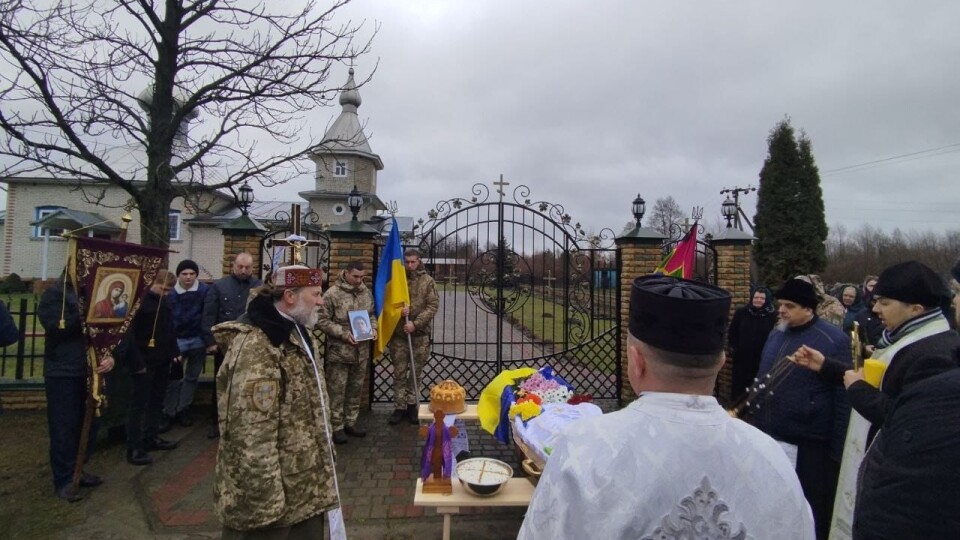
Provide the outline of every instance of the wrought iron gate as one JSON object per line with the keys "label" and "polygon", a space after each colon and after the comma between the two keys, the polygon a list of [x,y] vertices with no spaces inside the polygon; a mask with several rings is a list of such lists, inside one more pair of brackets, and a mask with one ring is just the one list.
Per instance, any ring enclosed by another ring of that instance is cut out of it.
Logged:
{"label": "wrought iron gate", "polygon": [[[456,198],[439,202],[403,243],[420,249],[424,265],[436,281],[441,306],[434,320],[430,358],[422,368],[421,397],[428,400],[430,387],[444,379],[453,379],[465,387],[469,399],[477,399],[483,387],[503,369],[550,365],[578,390],[600,398],[619,398],[620,374],[619,273],[613,231],[607,229],[588,237],[559,204],[531,200],[529,187],[520,185],[508,195],[502,188],[493,193],[483,184],[473,185],[471,198]],[[392,400],[392,368],[387,357],[376,368],[372,383],[373,401]]]}
{"label": "wrought iron gate", "polygon": [[[718,272],[716,250],[712,244],[712,236],[704,233],[705,229],[701,224],[695,223],[697,230],[697,244],[695,250],[694,268],[690,279],[717,285],[718,281]],[[666,240],[662,246],[662,253],[664,257],[670,254],[687,232],[680,224],[670,224],[670,238]]]}

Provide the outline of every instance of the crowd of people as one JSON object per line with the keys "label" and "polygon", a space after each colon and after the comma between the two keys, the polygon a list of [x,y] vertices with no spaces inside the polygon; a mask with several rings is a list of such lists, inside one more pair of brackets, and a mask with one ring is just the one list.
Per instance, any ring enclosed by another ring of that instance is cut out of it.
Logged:
{"label": "crowd of people", "polygon": [[[950,301],[960,298],[960,260],[952,270],[952,285],[924,264],[910,260],[887,268],[858,285],[842,284],[826,289],[817,275],[798,275],[773,290],[758,286],[727,325],[731,294],[717,287],[670,277],[646,276],[634,280],[629,305],[626,371],[639,399],[617,412],[573,424],[556,443],[521,529],[520,538],[666,538],[697,534],[701,537],[809,538],[943,538],[960,536],[960,339]],[[231,273],[209,284],[199,283],[197,263],[188,260],[158,273],[121,343],[96,368],[103,374],[124,365],[133,381],[127,416],[127,461],[139,466],[152,464],[150,452],[174,449],[177,444],[159,436],[172,423],[192,426],[191,405],[207,354],[215,355],[216,391],[210,437],[220,437],[213,498],[225,538],[320,537],[326,516],[332,538],[342,538],[343,523],[334,464],[336,447],[367,434],[359,422],[362,390],[378,329],[375,304],[363,262],[349,262],[323,292],[324,271],[297,265],[279,267],[263,282],[252,277],[252,256],[237,254]],[[83,497],[77,487],[97,486],[103,479],[85,472],[74,482],[86,388],[85,351],[75,291],[62,279],[39,300],[38,316],[46,332],[45,371],[53,480],[56,495],[71,502]],[[419,368],[429,353],[429,332],[440,298],[415,249],[403,253],[411,300],[387,345],[393,361],[395,409],[388,423],[417,422]],[[727,359],[733,362],[732,395],[716,397],[717,375]],[[886,366],[880,381],[869,382],[853,358],[869,358]],[[744,393],[749,398],[736,419],[720,402],[738,402]],[[319,358],[315,331],[326,335],[325,357]],[[850,345],[856,321],[860,350]]]}

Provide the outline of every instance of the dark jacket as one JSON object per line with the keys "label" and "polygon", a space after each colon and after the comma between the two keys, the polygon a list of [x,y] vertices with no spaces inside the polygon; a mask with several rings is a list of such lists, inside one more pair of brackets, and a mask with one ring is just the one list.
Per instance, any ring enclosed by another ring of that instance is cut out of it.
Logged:
{"label": "dark jacket", "polygon": [[[858,381],[847,387],[847,398],[853,408],[872,424],[870,438],[875,434],[892,408],[895,399],[900,396],[906,387],[945,371],[960,367],[960,335],[956,331],[950,330],[921,339],[899,350],[890,361],[883,378],[882,390],[875,388],[865,381]],[[828,359],[820,372],[822,378],[830,383],[842,385],[844,372],[850,367],[845,367]]]}
{"label": "dark jacket", "polygon": [[858,540],[960,539],[960,369],[954,369],[912,385],[895,401],[881,431],[865,456],[858,485],[857,503],[854,510],[853,539]]}
{"label": "dark jacket", "polygon": [[[87,377],[85,346],[77,297],[73,289],[69,284],[64,288],[63,280],[61,279],[43,293],[37,306],[37,317],[45,331],[44,360],[44,377]],[[60,329],[61,313],[65,326]]]}
{"label": "dark jacket", "polygon": [[728,331],[728,342],[733,362],[732,370],[731,399],[735,400],[742,396],[751,385],[758,371],[762,352],[768,337],[776,322],[776,314],[770,307],[770,301],[772,294],[767,290],[767,303],[761,309],[754,308],[750,303],[737,309],[734,314]]}
{"label": "dark jacket", "polygon": [[868,298],[864,308],[856,316],[856,320],[859,324],[860,337],[861,343],[865,348],[867,345],[876,346],[882,335],[884,328],[883,324],[879,317],[873,312],[872,307],[873,306],[872,299]]}
{"label": "dark jacket", "polygon": [[[169,303],[176,329],[176,334],[178,338],[204,337],[204,342],[208,344],[208,338],[204,336],[203,325],[203,318],[205,298],[210,288],[206,283],[198,283],[197,289],[180,293],[175,289],[164,299]],[[212,341],[212,334],[208,337]]]}
{"label": "dark jacket", "polygon": [[17,328],[6,305],[0,300],[0,347],[5,347],[17,342],[19,337],[19,333]]}
{"label": "dark jacket", "polygon": [[249,296],[250,289],[262,285],[262,280],[252,277],[245,280],[240,280],[231,273],[217,280],[211,284],[204,298],[204,304],[202,324],[204,342],[208,347],[216,344],[210,329],[216,324],[235,320],[246,311],[246,307]]}
{"label": "dark jacket", "polygon": [[[824,380],[812,371],[790,364],[782,381],[777,385],[773,396],[765,395],[759,409],[754,408],[749,418],[756,426],[776,439],[793,444],[815,441],[829,442],[833,456],[839,459],[849,416],[849,406],[844,397],[842,388]],[[771,333],[763,350],[759,372],[761,377],[770,371],[777,361],[793,353],[803,344],[811,347],[847,366],[852,367],[849,337],[838,328],[814,316],[806,325],[776,329]]]}
{"label": "dark jacket", "polygon": [[161,367],[180,354],[177,344],[172,315],[169,304],[165,297],[162,301],[160,296],[152,292],[147,292],[143,297],[140,307],[133,320],[131,326],[135,343],[144,363],[149,367]]}

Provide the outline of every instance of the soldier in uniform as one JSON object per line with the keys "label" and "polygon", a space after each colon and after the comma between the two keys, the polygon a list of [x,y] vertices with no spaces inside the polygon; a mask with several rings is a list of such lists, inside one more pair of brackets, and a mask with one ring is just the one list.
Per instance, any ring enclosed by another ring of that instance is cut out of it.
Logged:
{"label": "soldier in uniform", "polygon": [[[389,424],[394,425],[400,423],[405,415],[411,424],[417,424],[419,398],[416,394],[413,379],[419,380],[420,372],[429,356],[431,323],[439,308],[439,299],[433,278],[423,270],[419,250],[409,249],[404,252],[405,266],[411,305],[402,309],[407,321],[398,325],[387,346],[393,363],[395,410],[389,419]],[[416,371],[411,375],[410,348],[407,338],[408,334],[412,342]]]}
{"label": "soldier in uniform", "polygon": [[364,438],[366,431],[356,424],[359,413],[364,380],[366,376],[371,354],[369,342],[358,343],[352,332],[350,324],[350,312],[367,311],[372,324],[372,336],[376,339],[376,323],[374,301],[370,289],[364,284],[365,270],[361,261],[352,261],[340,274],[335,284],[323,294],[324,306],[320,312],[318,327],[327,335],[326,352],[326,379],[331,398],[331,423],[333,430],[333,439],[336,444],[348,443],[347,435]]}
{"label": "soldier in uniform", "polygon": [[329,400],[315,345],[308,329],[314,327],[322,304],[322,270],[297,265],[279,268],[237,320],[216,325],[213,332],[221,351],[226,351],[224,362],[217,375],[220,440],[215,471],[214,495],[215,511],[223,523],[223,539],[284,538],[323,538],[323,515],[339,506],[328,412]]}

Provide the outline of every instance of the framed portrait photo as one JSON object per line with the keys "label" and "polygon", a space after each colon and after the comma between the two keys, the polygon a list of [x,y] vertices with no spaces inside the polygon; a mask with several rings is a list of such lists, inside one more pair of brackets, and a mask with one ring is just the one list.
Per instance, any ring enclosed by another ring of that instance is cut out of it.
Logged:
{"label": "framed portrait photo", "polygon": [[364,310],[348,311],[348,317],[353,336],[356,341],[364,341],[373,339],[372,327],[368,312]]}

